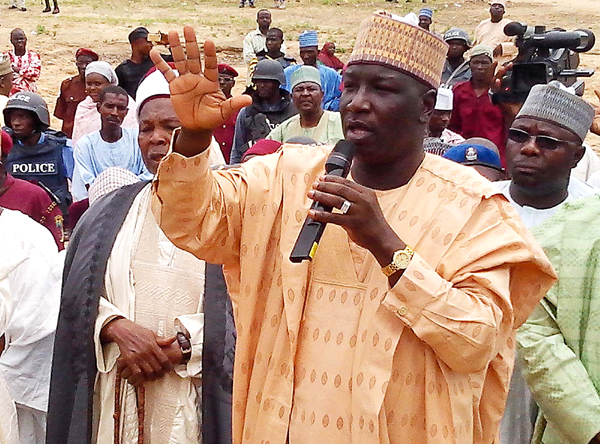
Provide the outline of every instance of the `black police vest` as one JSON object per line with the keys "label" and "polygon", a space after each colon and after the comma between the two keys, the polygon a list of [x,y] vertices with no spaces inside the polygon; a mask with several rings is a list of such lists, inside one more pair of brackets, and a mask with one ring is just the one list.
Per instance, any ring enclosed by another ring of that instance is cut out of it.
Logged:
{"label": "black police vest", "polygon": [[53,200],[59,200],[58,204],[64,212],[72,200],[68,187],[67,178],[64,173],[65,169],[62,155],[67,139],[56,132],[45,132],[45,138],[44,143],[33,146],[24,146],[19,143],[15,143],[9,154],[6,162],[9,173],[17,178],[40,183],[51,191]]}

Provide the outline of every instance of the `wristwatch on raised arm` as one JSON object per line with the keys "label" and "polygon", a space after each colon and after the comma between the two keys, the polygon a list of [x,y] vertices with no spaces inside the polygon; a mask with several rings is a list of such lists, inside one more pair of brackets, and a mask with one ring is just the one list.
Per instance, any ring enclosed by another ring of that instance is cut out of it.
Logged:
{"label": "wristwatch on raised arm", "polygon": [[392,261],[388,266],[382,267],[382,271],[386,277],[388,277],[401,270],[405,270],[408,266],[413,257],[415,252],[410,246],[406,245],[404,249],[396,251],[393,255]]}
{"label": "wristwatch on raised arm", "polygon": [[189,338],[184,333],[180,332],[176,335],[182,354],[183,358],[182,360],[182,364],[187,364],[191,357],[192,351],[192,347]]}

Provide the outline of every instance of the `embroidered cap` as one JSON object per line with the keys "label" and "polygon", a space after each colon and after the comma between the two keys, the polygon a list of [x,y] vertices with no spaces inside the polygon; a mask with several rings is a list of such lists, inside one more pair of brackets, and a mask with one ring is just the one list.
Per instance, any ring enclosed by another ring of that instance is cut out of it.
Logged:
{"label": "embroidered cap", "polygon": [[558,81],[553,81],[548,84],[533,86],[525,102],[516,117],[516,119],[526,117],[537,119],[555,124],[574,133],[583,141],[585,138],[592,124],[595,115],[594,108],[584,100],[578,97]]}
{"label": "embroidered cap", "polygon": [[290,80],[291,85],[289,89],[293,90],[295,86],[301,83],[308,82],[317,83],[321,88],[321,83],[319,70],[315,67],[306,65],[302,65],[295,71],[293,73]]}
{"label": "embroidered cap", "polygon": [[318,36],[317,31],[311,30],[306,30],[301,33],[299,37],[299,48],[314,47],[318,47]]}
{"label": "embroidered cap", "polygon": [[430,87],[437,88],[440,83],[448,46],[444,41],[432,33],[418,26],[418,20],[415,14],[410,14],[405,18],[383,11],[377,11],[361,23],[355,45],[349,61],[348,66],[355,64],[376,64],[390,67],[415,78]]}
{"label": "embroidered cap", "polygon": [[491,46],[481,44],[473,47],[470,58],[471,59],[477,56],[484,55],[488,56],[492,61],[493,59],[493,50]]}

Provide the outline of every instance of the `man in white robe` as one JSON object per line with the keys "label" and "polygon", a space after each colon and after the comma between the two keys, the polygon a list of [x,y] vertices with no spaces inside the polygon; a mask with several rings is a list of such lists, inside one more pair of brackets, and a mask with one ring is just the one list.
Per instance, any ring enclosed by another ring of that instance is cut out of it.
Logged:
{"label": "man in white robe", "polygon": [[[40,224],[20,212],[0,208],[0,307],[0,334],[3,339],[0,350],[4,350],[0,356],[0,378],[4,379],[11,397],[15,401],[18,424],[18,432],[21,444],[45,444],[46,416],[53,344],[60,300],[60,285],[63,257],[59,252],[51,234]],[[13,442],[17,435],[13,424],[14,414],[9,407],[5,411],[3,400],[7,400],[5,388],[0,386],[0,443]]]}
{"label": "man in white robe", "polygon": [[[84,438],[75,439],[78,415],[77,400],[69,413],[75,415],[65,431],[59,383],[61,370],[60,364],[55,364],[52,384],[56,384],[56,398],[51,398],[48,443],[64,443],[66,434],[75,442],[135,444],[143,433],[143,441],[155,444],[199,444],[201,437],[201,391],[204,345],[204,293],[209,265],[174,246],[160,230],[151,212],[151,183],[137,183],[117,190],[94,202],[81,221],[68,254],[65,278],[65,292],[75,274],[77,252],[85,253],[85,237],[94,236],[90,231],[103,224],[97,217],[114,211],[114,218],[119,220],[112,230],[115,238],[105,240],[111,245],[106,260],[99,259],[98,264],[105,264],[97,312],[93,324],[93,343],[96,364],[91,429],[83,432]],[[170,103],[168,88],[163,76],[158,72],[149,76],[138,88],[139,145],[148,170],[154,173],[160,160],[168,150],[172,130],[180,124],[169,116],[175,116]],[[219,149],[213,153],[213,164],[225,164]],[[71,296],[63,291],[65,323],[70,311],[66,306]],[[83,258],[95,267],[92,254]],[[64,350],[54,356],[64,357]],[[95,233],[103,243],[102,234]],[[87,317],[83,312],[78,317]]]}

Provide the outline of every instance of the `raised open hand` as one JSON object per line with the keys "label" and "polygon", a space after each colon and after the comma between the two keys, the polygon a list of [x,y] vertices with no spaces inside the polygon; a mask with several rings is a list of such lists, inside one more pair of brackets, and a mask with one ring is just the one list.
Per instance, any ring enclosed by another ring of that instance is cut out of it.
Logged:
{"label": "raised open hand", "polygon": [[219,86],[215,43],[207,39],[204,44],[204,71],[202,67],[201,56],[194,30],[191,26],[187,26],[183,29],[186,43],[185,51],[181,44],[179,34],[175,31],[169,31],[169,41],[175,64],[180,76],[177,76],[156,50],[152,50],[150,55],[158,70],[162,72],[169,83],[172,103],[175,111],[181,122],[183,128],[193,131],[213,130],[218,127],[236,111],[252,103],[252,98],[246,95],[241,95],[226,99]]}

